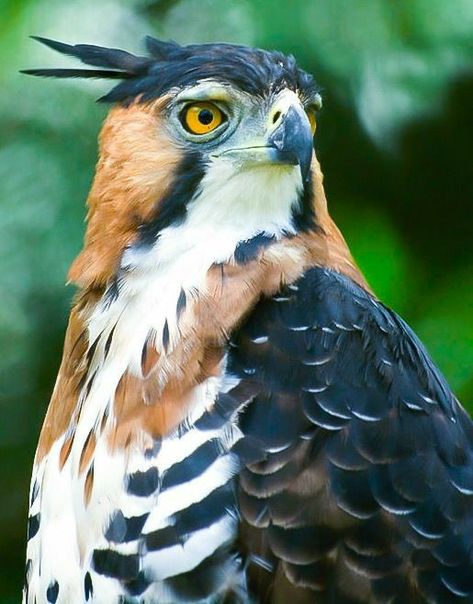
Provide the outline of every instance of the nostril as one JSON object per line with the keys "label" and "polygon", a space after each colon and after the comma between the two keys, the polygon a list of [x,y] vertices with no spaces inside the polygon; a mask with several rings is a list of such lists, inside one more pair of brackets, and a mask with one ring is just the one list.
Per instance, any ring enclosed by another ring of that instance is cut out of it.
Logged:
{"label": "nostril", "polygon": [[273,124],[274,124],[278,121],[281,116],[281,112],[277,110],[273,116]]}

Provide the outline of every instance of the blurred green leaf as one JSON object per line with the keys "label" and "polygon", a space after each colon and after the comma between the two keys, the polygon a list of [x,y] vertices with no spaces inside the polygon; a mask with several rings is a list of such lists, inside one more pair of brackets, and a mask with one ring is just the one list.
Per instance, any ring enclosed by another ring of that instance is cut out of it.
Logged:
{"label": "blurred green leaf", "polygon": [[339,226],[344,234],[355,259],[378,297],[401,314],[408,308],[413,295],[413,280],[415,272],[412,258],[410,258],[405,244],[385,213],[357,206],[356,202],[350,203],[340,203],[340,200],[331,200],[334,208],[341,206],[340,210],[333,212]]}
{"label": "blurred green leaf", "polygon": [[473,264],[469,269],[453,273],[447,277],[441,286],[424,294],[425,306],[425,314],[416,325],[418,334],[426,345],[429,351],[448,377],[450,384],[459,396],[464,399],[464,404],[473,409],[473,390],[471,389],[473,376]]}

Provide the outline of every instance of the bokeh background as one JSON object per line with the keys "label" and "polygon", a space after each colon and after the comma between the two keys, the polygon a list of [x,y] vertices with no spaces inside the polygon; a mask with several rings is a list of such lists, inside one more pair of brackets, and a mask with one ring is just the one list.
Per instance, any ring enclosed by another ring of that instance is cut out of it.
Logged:
{"label": "bokeh background", "polygon": [[64,286],[68,266],[80,248],[83,231],[84,201],[92,178],[96,154],[96,137],[107,108],[93,102],[108,86],[99,82],[37,80],[18,74],[20,68],[70,65],[74,63],[27,38],[35,33],[73,43],[85,42],[122,47],[139,53],[141,38],[148,33],[185,43],[217,40],[255,45],[296,54],[300,64],[315,75],[323,91],[324,103],[316,139],[317,152],[323,166],[331,210],[345,234],[358,261],[380,297],[403,315],[419,334],[464,404],[473,412],[473,2],[465,0],[158,0],[0,0],[0,603],[18,602],[23,570],[24,542],[28,483],[35,444],[59,364],[67,316],[73,290]]}

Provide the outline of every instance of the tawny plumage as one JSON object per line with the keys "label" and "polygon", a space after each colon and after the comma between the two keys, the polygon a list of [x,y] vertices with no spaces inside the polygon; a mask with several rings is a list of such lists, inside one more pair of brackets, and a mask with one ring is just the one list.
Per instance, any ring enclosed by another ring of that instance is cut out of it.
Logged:
{"label": "tawny plumage", "polygon": [[473,602],[471,547],[473,503],[473,425],[407,324],[375,298],[355,264],[341,234],[328,214],[320,169],[313,148],[316,114],[322,102],[313,79],[284,54],[223,44],[182,46],[147,38],[148,57],[87,45],[73,46],[40,38],[49,47],[77,58],[96,69],[28,70],[35,75],[58,77],[101,77],[121,80],[102,100],[113,104],[100,135],[100,156],[88,203],[88,221],[83,250],[70,268],[69,279],[79,288],[66,335],[63,358],[33,463],[24,604],[94,602],[102,604],[203,602],[360,604],[369,603]]}

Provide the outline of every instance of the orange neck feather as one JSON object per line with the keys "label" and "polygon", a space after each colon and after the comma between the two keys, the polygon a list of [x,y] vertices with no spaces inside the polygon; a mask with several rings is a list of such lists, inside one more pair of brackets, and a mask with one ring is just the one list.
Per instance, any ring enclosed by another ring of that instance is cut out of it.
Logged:
{"label": "orange neck feather", "polygon": [[[243,267],[230,263],[209,270],[206,291],[194,301],[193,309],[180,324],[181,342],[167,355],[149,354],[145,360],[146,373],[141,377],[124,374],[116,393],[115,414],[118,428],[108,437],[112,446],[125,446],[138,434],[143,431],[156,435],[168,433],[186,414],[190,390],[214,372],[228,337],[262,295],[273,295],[283,283],[292,283],[310,266],[326,267],[345,274],[365,289],[370,290],[357,267],[339,230],[328,213],[320,167],[314,155],[312,171],[316,220],[319,228],[312,232],[281,240],[262,251],[259,257]],[[84,249],[72,265],[69,276],[83,291],[72,313],[66,339],[63,360],[38,446],[37,459],[41,459],[60,436],[69,429],[69,439],[73,438],[75,424],[79,421],[78,394],[88,370],[86,358],[88,347],[87,322],[100,299],[103,289],[116,272],[124,249],[136,239],[138,226],[146,222],[156,210],[157,205],[172,184],[173,176],[182,156],[178,148],[170,143],[159,117],[162,100],[152,104],[113,108],[105,123],[100,138],[100,157],[94,182],[88,200],[88,223]],[[66,438],[63,457],[67,458],[71,443]],[[167,376],[166,385],[162,385],[161,375]]]}
{"label": "orange neck feather", "polygon": [[182,154],[166,135],[160,111],[166,99],[160,99],[152,103],[144,104],[136,103],[128,107],[117,106],[111,110],[102,129],[99,140],[100,155],[94,180],[87,202],[88,209],[87,228],[83,250],[73,263],[69,272],[69,279],[82,288],[94,288],[102,286],[115,274],[123,251],[136,237],[138,227],[147,221],[166,191],[171,185],[174,173]]}

